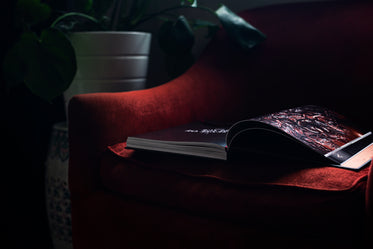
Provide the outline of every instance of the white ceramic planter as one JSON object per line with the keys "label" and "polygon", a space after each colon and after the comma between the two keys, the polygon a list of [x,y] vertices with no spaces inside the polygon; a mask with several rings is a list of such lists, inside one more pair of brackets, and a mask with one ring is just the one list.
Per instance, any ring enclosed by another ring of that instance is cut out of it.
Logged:
{"label": "white ceramic planter", "polygon": [[98,92],[112,92],[138,90],[145,88],[151,39],[151,34],[143,32],[76,32],[71,34],[70,39],[75,50],[77,61],[77,73],[71,85],[64,95],[66,107],[72,96],[78,94]]}

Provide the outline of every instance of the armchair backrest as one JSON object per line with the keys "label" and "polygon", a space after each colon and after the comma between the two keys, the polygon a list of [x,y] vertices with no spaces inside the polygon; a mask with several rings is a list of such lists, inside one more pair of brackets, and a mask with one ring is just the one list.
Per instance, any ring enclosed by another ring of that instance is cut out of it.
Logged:
{"label": "armchair backrest", "polygon": [[372,114],[370,102],[373,77],[371,70],[373,59],[373,3],[362,1],[341,1],[337,2],[307,3],[267,7],[243,12],[241,16],[267,35],[267,40],[249,54],[244,54],[227,40],[222,30],[208,47],[197,63],[186,73],[187,77],[193,77],[194,82],[189,89],[189,95],[204,95],[203,103],[198,101],[200,97],[196,99],[195,105],[196,111],[201,119],[231,118],[241,118],[245,116],[254,116],[262,113],[303,104],[317,104],[329,107],[348,116],[364,125],[372,125],[371,118]]}

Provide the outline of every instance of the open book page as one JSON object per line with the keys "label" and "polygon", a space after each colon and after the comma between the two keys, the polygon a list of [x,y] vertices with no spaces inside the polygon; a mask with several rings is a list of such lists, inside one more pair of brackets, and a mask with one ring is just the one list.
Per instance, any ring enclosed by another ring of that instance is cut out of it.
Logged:
{"label": "open book page", "polygon": [[127,143],[127,148],[133,148],[157,151],[167,152],[205,157],[226,160],[226,143],[225,138],[229,127],[223,127],[225,126],[218,127],[203,123],[197,123],[197,122],[166,129],[147,133],[128,138]]}
{"label": "open book page", "polygon": [[[346,119],[341,115],[328,109],[317,106],[310,105],[286,110],[252,119],[252,120],[267,124],[277,128],[300,141],[312,149],[337,163],[342,164],[363,149],[368,149],[365,153],[364,160],[360,155],[360,161],[354,163],[363,164],[370,160],[368,152],[372,150],[372,136],[371,132],[363,132],[358,130],[348,123]],[[358,167],[350,164],[349,167]]]}
{"label": "open book page", "polygon": [[180,126],[168,128],[169,129],[163,130],[155,131],[140,135],[137,135],[136,138],[141,139],[162,141],[164,142],[177,143],[179,142],[185,144],[189,142],[195,144],[202,143],[216,144],[223,147],[226,147],[225,137],[229,127],[216,127],[203,123],[196,122]]}
{"label": "open book page", "polygon": [[253,120],[268,124],[281,130],[304,143],[321,154],[325,154],[330,152],[351,141],[364,135],[364,134],[349,125],[343,116],[330,110],[316,106],[305,106],[286,110],[252,119]]}

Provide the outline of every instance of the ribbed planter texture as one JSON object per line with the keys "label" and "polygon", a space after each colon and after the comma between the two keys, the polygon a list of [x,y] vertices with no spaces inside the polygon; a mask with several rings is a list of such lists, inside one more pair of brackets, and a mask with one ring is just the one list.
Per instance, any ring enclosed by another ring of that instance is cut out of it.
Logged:
{"label": "ribbed planter texture", "polygon": [[112,92],[127,91],[143,89],[146,87],[146,80],[151,39],[151,34],[144,32],[128,32],[105,31],[101,32],[75,32],[70,35],[70,39],[75,50],[77,61],[77,73],[71,85],[64,95],[66,106],[73,95],[79,94],[99,92]]}

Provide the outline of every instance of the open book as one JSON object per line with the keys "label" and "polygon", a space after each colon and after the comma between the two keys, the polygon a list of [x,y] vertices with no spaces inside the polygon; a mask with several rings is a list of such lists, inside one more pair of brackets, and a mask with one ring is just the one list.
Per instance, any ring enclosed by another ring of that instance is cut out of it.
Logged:
{"label": "open book", "polygon": [[275,156],[313,161],[328,162],[332,165],[352,169],[358,169],[368,164],[373,156],[373,132],[363,132],[352,126],[342,115],[322,107],[309,105],[285,110],[241,121],[230,126],[216,125],[205,123],[193,123],[131,137],[127,139],[127,148],[157,151],[225,160],[242,156],[248,158],[252,155]]}

